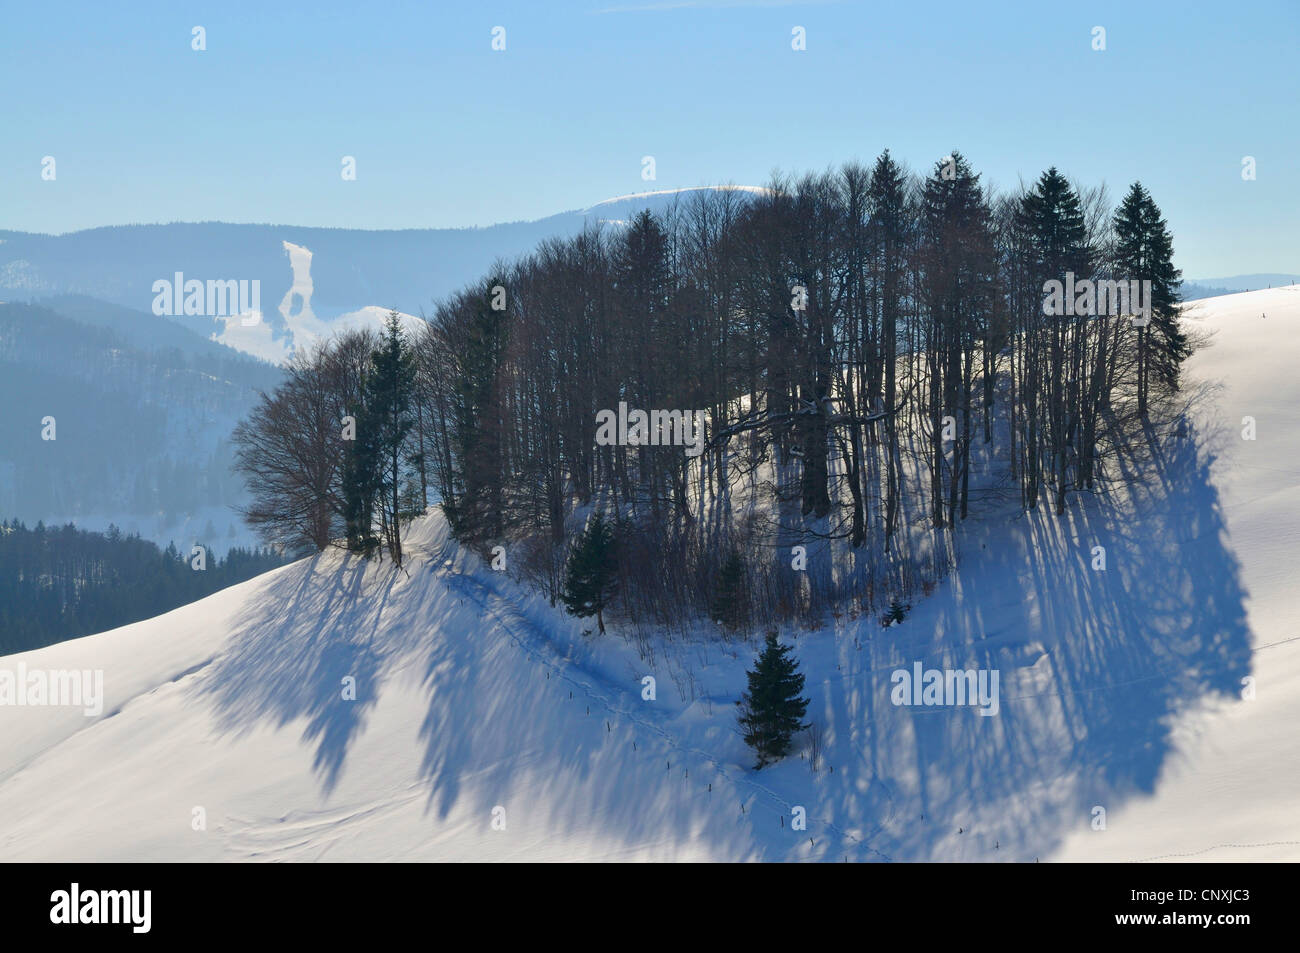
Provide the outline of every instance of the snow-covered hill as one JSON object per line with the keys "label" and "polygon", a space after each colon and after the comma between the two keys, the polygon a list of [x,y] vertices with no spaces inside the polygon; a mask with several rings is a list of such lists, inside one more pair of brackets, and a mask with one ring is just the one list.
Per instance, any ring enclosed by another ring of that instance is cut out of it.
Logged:
{"label": "snow-covered hill", "polygon": [[[825,732],[819,770],[799,755],[757,773],[734,727],[735,702],[755,645],[702,639],[651,644],[644,656],[614,631],[601,639],[455,546],[437,515],[414,526],[407,572],[331,554],[291,565],[156,619],[0,661],[0,671],[103,670],[105,704],[93,717],[74,707],[0,707],[0,860],[347,859],[730,859],[815,860],[1300,859],[1300,819],[1294,811],[1300,760],[1300,613],[1288,590],[1298,573],[1293,541],[1300,537],[1300,285],[1201,301],[1195,320],[1216,336],[1187,374],[1223,385],[1186,434],[1158,435],[1159,472],[1107,502],[1073,497],[1065,515],[985,516],[965,526],[961,568],[896,627],[844,617],[822,631],[789,633],[808,679],[809,715]],[[986,718],[973,708],[891,705],[892,672],[922,666],[999,671],[999,713]],[[1255,418],[1257,440],[1240,439],[1243,416]],[[1094,569],[1097,546],[1105,547],[1106,570]],[[644,698],[646,675],[655,677],[655,699]]]}
{"label": "snow-covered hill", "polygon": [[[1300,284],[1197,301],[1189,309],[1192,325],[1213,333],[1212,345],[1193,357],[1189,371],[1194,378],[1220,385],[1204,427],[1218,426],[1218,456],[1207,474],[1217,492],[1222,550],[1233,559],[1221,568],[1237,573],[1249,634],[1248,676],[1254,679],[1252,701],[1235,697],[1185,718],[1173,725],[1171,753],[1161,765],[1154,794],[1127,800],[1121,811],[1112,812],[1106,834],[1074,833],[1058,855],[1065,860],[1129,859],[1300,860],[1300,817],[1296,809],[1300,778],[1300,604],[1295,597],[1300,558],[1300,380],[1295,371],[1300,355]],[[1223,587],[1208,564],[1192,581],[1194,594]],[[1242,439],[1247,417],[1254,418],[1255,439]]]}

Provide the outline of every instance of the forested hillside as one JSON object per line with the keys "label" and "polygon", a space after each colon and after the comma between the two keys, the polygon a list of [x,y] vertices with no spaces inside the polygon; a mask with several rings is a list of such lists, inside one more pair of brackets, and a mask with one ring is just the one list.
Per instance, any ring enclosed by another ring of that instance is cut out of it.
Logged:
{"label": "forested hillside", "polygon": [[623,228],[592,228],[500,267],[440,304],[427,329],[411,340],[394,319],[385,336],[351,334],[300,357],[287,384],[264,401],[236,434],[241,466],[257,499],[251,515],[268,540],[312,550],[342,539],[354,551],[401,559],[400,526],[432,499],[441,503],[458,538],[558,600],[571,588],[577,540],[592,514],[606,515],[614,538],[596,602],[628,620],[672,625],[698,615],[757,623],[818,617],[828,610],[869,611],[929,588],[952,567],[955,533],[982,505],[1065,511],[1072,496],[1130,476],[1145,461],[1151,432],[1178,417],[1179,367],[1191,348],[1178,323],[1172,236],[1152,197],[1136,182],[1114,208],[1104,188],[1077,186],[1054,168],[1016,194],[994,194],[959,153],[943,158],[924,178],[910,175],[885,152],[873,165],[774,181],[766,192],[701,192],[657,215],[645,211]]}
{"label": "forested hillside", "polygon": [[150,618],[281,565],[284,561],[270,551],[233,548],[223,558],[211,554],[211,546],[202,542],[182,553],[174,545],[162,550],[149,541],[112,529],[107,534],[83,531],[72,526],[28,528],[18,521],[0,523],[0,655],[20,652]]}
{"label": "forested hillside", "polygon": [[162,318],[78,297],[49,301],[51,307],[13,302],[0,304],[0,399],[7,411],[0,415],[0,517],[105,527],[112,521],[165,545],[170,539],[182,546],[213,521],[218,537],[209,540],[223,549],[246,538],[234,508],[245,498],[241,483],[231,470],[230,432],[261,390],[273,388],[280,378],[279,370],[207,341]]}

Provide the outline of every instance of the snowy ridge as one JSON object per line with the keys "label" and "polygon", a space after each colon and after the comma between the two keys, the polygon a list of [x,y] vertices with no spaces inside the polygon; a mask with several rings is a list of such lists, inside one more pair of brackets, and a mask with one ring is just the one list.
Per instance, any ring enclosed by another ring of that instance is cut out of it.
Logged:
{"label": "snowy ridge", "polygon": [[675,197],[695,192],[706,191],[733,191],[751,194],[770,194],[772,190],[766,187],[737,185],[724,185],[720,186],[705,186],[655,190],[622,195],[601,201],[583,210],[584,215],[602,207],[630,201],[670,196]]}

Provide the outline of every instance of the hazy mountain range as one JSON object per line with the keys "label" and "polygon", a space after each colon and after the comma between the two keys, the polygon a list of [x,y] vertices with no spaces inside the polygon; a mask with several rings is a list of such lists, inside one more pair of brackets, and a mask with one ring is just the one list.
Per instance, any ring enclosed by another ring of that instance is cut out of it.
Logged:
{"label": "hazy mountain range", "polygon": [[1265,289],[1300,283],[1300,270],[1291,274],[1277,273],[1263,273],[1214,278],[1185,279],[1183,283],[1182,294],[1184,300],[1191,300]]}
{"label": "hazy mountain range", "polygon": [[616,227],[642,208],[660,209],[699,190],[672,190],[619,197],[582,210],[564,212],[539,220],[467,229],[364,230],[210,222],[105,227],[59,235],[0,231],[0,300],[22,300],[66,294],[84,295],[139,312],[151,311],[156,298],[155,282],[183,280],[259,282],[261,329],[250,332],[243,323],[210,314],[174,315],[175,320],[205,338],[216,338],[267,359],[278,359],[295,343],[346,316],[351,324],[376,320],[390,308],[411,315],[431,312],[435,301],[487,273],[497,259],[509,260],[529,252],[547,238],[572,235],[589,225],[604,221]]}
{"label": "hazy mountain range", "polygon": [[[236,513],[246,495],[241,481],[231,470],[230,433],[263,391],[274,389],[281,376],[277,364],[314,340],[342,328],[379,322],[394,307],[412,324],[440,298],[487,273],[494,261],[522,255],[547,238],[570,235],[599,222],[616,228],[642,208],[662,209],[695,190],[631,195],[539,220],[472,229],[381,231],[206,223],[107,227],[54,236],[0,230],[0,401],[0,517],[103,529],[113,524],[164,545],[203,542],[221,548],[256,543]],[[185,281],[260,282],[258,315],[155,314],[155,281],[175,282],[178,271]],[[49,416],[56,422],[52,440],[42,422]]]}

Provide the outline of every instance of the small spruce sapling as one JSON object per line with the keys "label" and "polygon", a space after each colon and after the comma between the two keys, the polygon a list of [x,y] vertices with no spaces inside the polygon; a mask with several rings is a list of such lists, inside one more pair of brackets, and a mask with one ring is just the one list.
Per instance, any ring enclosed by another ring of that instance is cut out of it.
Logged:
{"label": "small spruce sapling", "polygon": [[569,613],[580,618],[596,615],[599,632],[604,635],[603,611],[609,604],[616,588],[618,567],[617,543],[613,528],[600,513],[595,513],[571,551],[566,568],[566,579],[560,598]]}
{"label": "small spruce sapling", "polygon": [[720,569],[714,598],[711,606],[712,616],[716,622],[731,631],[745,628],[749,620],[749,595],[747,587],[746,570],[743,558],[738,551],[732,551]]}
{"label": "small spruce sapling", "polygon": [[912,607],[910,603],[904,603],[897,599],[892,600],[888,611],[883,614],[880,621],[883,627],[887,627],[902,622],[906,618],[906,614]]}
{"label": "small spruce sapling", "polygon": [[809,701],[801,696],[805,680],[804,675],[798,671],[798,661],[791,656],[792,648],[779,644],[775,630],[767,633],[766,642],[753,670],[747,672],[748,688],[737,703],[741,710],[739,720],[745,741],[756,753],[756,770],[782,758],[789,752],[794,733],[809,727],[802,722]]}

